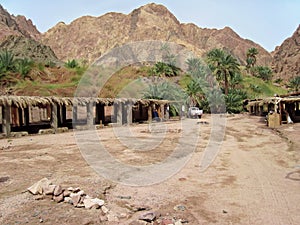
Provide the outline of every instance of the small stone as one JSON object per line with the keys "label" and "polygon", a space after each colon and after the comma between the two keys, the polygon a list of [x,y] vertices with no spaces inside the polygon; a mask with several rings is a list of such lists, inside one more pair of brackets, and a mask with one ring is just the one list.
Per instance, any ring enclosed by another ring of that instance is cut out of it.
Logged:
{"label": "small stone", "polygon": [[62,194],[64,190],[61,185],[57,185],[54,190],[53,194],[56,196],[61,195]]}
{"label": "small stone", "polygon": [[78,208],[84,208],[85,207],[83,203],[79,203],[75,206]]}
{"label": "small stone", "polygon": [[70,197],[71,191],[67,190],[64,190],[63,193],[64,197]]}
{"label": "small stone", "polygon": [[81,198],[81,196],[76,194],[77,195],[72,195],[71,198],[74,206],[77,207],[77,206],[80,202]]}
{"label": "small stone", "polygon": [[103,205],[101,208],[102,212],[105,214],[106,214],[110,211],[109,210],[106,206]]}
{"label": "small stone", "polygon": [[100,207],[104,205],[105,201],[104,203],[104,200],[97,198],[93,198],[95,199],[91,199],[92,202],[99,205]]}
{"label": "small stone", "polygon": [[148,212],[144,214],[142,214],[139,218],[139,220],[143,220],[147,222],[151,222],[155,220],[156,216],[157,215],[153,212]]}
{"label": "small stone", "polygon": [[94,199],[89,198],[85,198],[83,201],[84,206],[86,209],[90,209],[95,206],[101,207],[98,205],[98,204],[92,201]]}
{"label": "small stone", "polygon": [[182,223],[179,219],[179,221],[177,221],[173,224],[176,225],[182,225]]}
{"label": "small stone", "polygon": [[44,190],[44,194],[47,195],[53,195],[56,185],[47,185],[49,186],[45,186]]}
{"label": "small stone", "polygon": [[225,214],[229,213],[225,210],[221,211]]}
{"label": "small stone", "polygon": [[67,191],[74,192],[75,188],[71,187],[70,187],[66,189],[69,190]]}
{"label": "small stone", "polygon": [[160,224],[161,225],[173,225],[174,224],[172,219],[165,219],[167,218],[163,219],[162,220]]}
{"label": "small stone", "polygon": [[178,205],[174,207],[174,210],[179,211],[185,211],[186,209],[187,208],[183,205]]}
{"label": "small stone", "polygon": [[105,215],[100,215],[100,221],[103,222],[108,221],[108,217]]}
{"label": "small stone", "polygon": [[40,218],[39,221],[41,223],[43,223],[44,222],[42,218]]}
{"label": "small stone", "polygon": [[65,197],[64,200],[65,203],[73,204],[72,198],[70,197]]}
{"label": "small stone", "polygon": [[42,195],[37,195],[37,197],[36,195],[34,199],[37,200],[43,200],[44,198],[44,196]]}
{"label": "small stone", "polygon": [[53,200],[58,203],[62,202],[63,200],[64,202],[64,197],[62,192],[60,195],[56,196],[54,194],[53,199]]}
{"label": "small stone", "polygon": [[108,214],[107,217],[109,222],[119,222],[119,221],[118,217],[112,214]]}
{"label": "small stone", "polygon": [[77,192],[75,193],[81,196],[84,196],[85,194],[83,190],[78,191],[80,192]]}
{"label": "small stone", "polygon": [[48,178],[44,178],[34,184],[30,187],[27,190],[34,195],[39,194],[43,195],[43,188],[49,186],[51,183],[52,182],[47,179]]}

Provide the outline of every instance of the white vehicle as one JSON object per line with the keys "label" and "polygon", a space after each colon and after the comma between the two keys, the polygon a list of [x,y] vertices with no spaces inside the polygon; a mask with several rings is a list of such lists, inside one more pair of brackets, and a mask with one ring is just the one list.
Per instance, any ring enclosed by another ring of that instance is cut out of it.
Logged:
{"label": "white vehicle", "polygon": [[203,114],[203,110],[201,110],[197,107],[190,107],[188,111],[188,117],[191,118],[201,118],[202,114]]}

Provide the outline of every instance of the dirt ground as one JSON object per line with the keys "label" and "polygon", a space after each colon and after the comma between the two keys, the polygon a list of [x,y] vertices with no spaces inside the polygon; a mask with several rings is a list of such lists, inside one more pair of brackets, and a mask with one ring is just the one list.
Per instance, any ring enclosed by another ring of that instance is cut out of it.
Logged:
{"label": "dirt ground", "polygon": [[[286,124],[275,130],[266,127],[259,117],[245,115],[228,116],[226,126],[226,134],[219,153],[215,160],[207,170],[200,172],[199,165],[202,155],[210,137],[211,118],[208,114],[199,120],[193,120],[200,128],[200,138],[195,152],[184,168],[170,178],[157,184],[140,187],[136,187],[119,184],[101,177],[90,167],[81,154],[76,143],[75,135],[72,131],[60,134],[27,136],[19,138],[0,140],[0,224],[147,224],[138,222],[139,216],[147,212],[155,212],[160,219],[165,218],[180,220],[185,224],[299,224],[300,218],[300,124]],[[168,130],[164,140],[154,151],[136,152],[123,146],[114,135],[112,128],[105,128],[97,131],[102,138],[102,142],[110,151],[111,155],[128,164],[141,165],[157,162],[170,154],[180,134],[180,121],[166,122]],[[109,221],[103,221],[102,210],[78,208],[66,203],[56,203],[48,198],[39,200],[25,190],[43,177],[49,178],[54,184],[60,184],[64,187],[80,187],[90,196],[105,199],[105,205],[109,210]],[[146,136],[150,135],[147,124],[140,124],[132,127],[138,134]]]}

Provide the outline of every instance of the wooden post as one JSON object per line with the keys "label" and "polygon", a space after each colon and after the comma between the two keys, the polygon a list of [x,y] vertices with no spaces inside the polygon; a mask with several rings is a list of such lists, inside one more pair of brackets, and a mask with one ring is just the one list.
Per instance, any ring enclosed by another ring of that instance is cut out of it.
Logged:
{"label": "wooden post", "polygon": [[148,121],[149,123],[152,122],[152,105],[149,105],[148,108]]}
{"label": "wooden post", "polygon": [[127,125],[133,124],[132,123],[132,107],[133,109],[132,104],[128,103],[126,105],[126,119]]}
{"label": "wooden post", "polygon": [[163,104],[160,105],[161,116],[161,120],[162,122],[165,118],[165,110],[164,112],[165,105]]}
{"label": "wooden post", "polygon": [[121,102],[117,104],[117,123],[118,125],[122,125],[123,123],[123,102],[122,104]]}
{"label": "wooden post", "polygon": [[74,126],[76,124],[78,119],[77,114],[78,110],[78,106],[74,105],[73,104],[72,113],[73,117],[72,115],[72,122]]}
{"label": "wooden post", "polygon": [[93,102],[89,102],[87,105],[87,124],[89,129],[91,129],[92,128],[94,124],[94,120],[93,107]]}
{"label": "wooden post", "polygon": [[51,109],[51,123],[50,121],[51,128],[52,128],[56,131],[58,127],[58,107],[57,103],[54,103],[50,106],[52,106]]}
{"label": "wooden post", "polygon": [[11,106],[7,106],[6,105],[2,106],[2,131],[7,137],[10,136],[11,130]]}

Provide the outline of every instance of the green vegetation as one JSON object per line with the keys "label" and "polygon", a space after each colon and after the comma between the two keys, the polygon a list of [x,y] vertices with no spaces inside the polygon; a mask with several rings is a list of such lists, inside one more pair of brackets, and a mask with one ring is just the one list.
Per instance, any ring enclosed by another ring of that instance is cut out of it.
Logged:
{"label": "green vegetation", "polygon": [[298,77],[295,77],[290,81],[288,87],[289,85],[289,89],[292,91],[295,91],[296,92],[300,90],[300,76],[296,76]]}
{"label": "green vegetation", "polygon": [[69,60],[65,63],[65,67],[67,68],[71,68],[71,69],[79,67],[79,63],[74,59],[70,60]]}
{"label": "green vegetation", "polygon": [[21,78],[25,78],[28,75],[32,68],[34,64],[34,62],[33,61],[26,58],[22,59],[20,59],[16,60],[16,71],[23,77]]}

